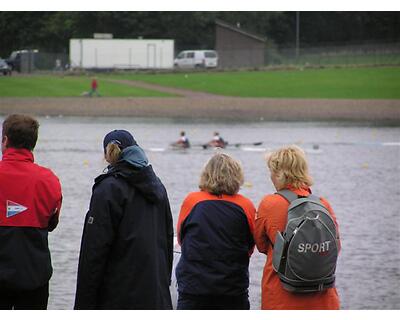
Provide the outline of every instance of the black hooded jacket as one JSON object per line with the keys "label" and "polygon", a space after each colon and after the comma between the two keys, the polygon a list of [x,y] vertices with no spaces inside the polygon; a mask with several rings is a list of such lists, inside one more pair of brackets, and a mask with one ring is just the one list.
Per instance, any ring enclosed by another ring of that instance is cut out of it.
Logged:
{"label": "black hooded jacket", "polygon": [[79,260],[75,309],[172,309],[171,297],[169,290],[173,259],[173,225],[171,212],[166,190],[150,165],[139,170],[126,161],[120,161],[106,173],[96,178],[89,210],[86,216]]}

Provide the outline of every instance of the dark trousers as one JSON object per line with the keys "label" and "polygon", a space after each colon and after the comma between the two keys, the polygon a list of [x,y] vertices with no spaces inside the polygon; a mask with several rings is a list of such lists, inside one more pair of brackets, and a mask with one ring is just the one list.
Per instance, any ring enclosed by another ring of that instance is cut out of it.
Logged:
{"label": "dark trousers", "polygon": [[0,288],[0,310],[46,310],[47,308],[49,292],[49,283],[41,287],[34,290],[28,291],[19,291],[5,290],[2,288]]}
{"label": "dark trousers", "polygon": [[250,310],[250,305],[248,295],[234,296],[208,295],[195,295],[185,294],[179,293],[177,306],[177,310]]}

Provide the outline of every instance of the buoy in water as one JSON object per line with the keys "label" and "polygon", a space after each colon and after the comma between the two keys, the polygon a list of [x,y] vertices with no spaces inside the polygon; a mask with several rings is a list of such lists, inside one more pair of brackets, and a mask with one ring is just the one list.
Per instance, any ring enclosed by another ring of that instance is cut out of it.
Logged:
{"label": "buoy in water", "polygon": [[243,186],[247,188],[252,188],[253,186],[254,185],[250,182],[244,182]]}

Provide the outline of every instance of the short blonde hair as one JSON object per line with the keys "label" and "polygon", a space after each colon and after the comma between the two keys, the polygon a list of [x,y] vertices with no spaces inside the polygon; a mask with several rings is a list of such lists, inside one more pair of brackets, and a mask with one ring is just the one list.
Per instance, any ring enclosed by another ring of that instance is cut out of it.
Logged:
{"label": "short blonde hair", "polygon": [[241,163],[225,153],[217,153],[207,162],[201,174],[199,187],[202,191],[206,191],[212,194],[220,195],[222,194],[233,195],[238,193],[240,188],[244,181],[244,176]]}
{"label": "short blonde hair", "polygon": [[121,153],[122,152],[118,145],[115,143],[111,142],[107,145],[106,149],[105,158],[111,165],[113,165],[120,159]]}
{"label": "short blonde hair", "polygon": [[292,145],[293,146],[284,147],[275,151],[274,151],[267,155],[267,164],[271,172],[274,176],[279,185],[280,188],[285,188],[289,185],[297,189],[311,186],[313,183],[312,177],[309,175],[307,162],[304,151],[299,147]]}

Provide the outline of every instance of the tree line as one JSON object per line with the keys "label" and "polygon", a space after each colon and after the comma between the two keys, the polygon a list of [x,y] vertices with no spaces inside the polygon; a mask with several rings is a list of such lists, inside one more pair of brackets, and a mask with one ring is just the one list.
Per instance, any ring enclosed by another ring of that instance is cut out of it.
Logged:
{"label": "tree line", "polygon": [[[289,46],[295,44],[296,34],[296,12],[153,12],[0,12],[0,57],[7,57],[13,50],[33,48],[49,52],[69,53],[69,38],[92,38],[94,33],[112,33],[114,38],[174,39],[176,49],[200,48],[210,49],[215,47],[215,20],[219,19],[235,25],[240,24],[241,28],[267,38],[272,43],[277,46]],[[317,46],[332,43],[375,41],[400,41],[400,12],[300,12],[300,39],[301,47]]]}

